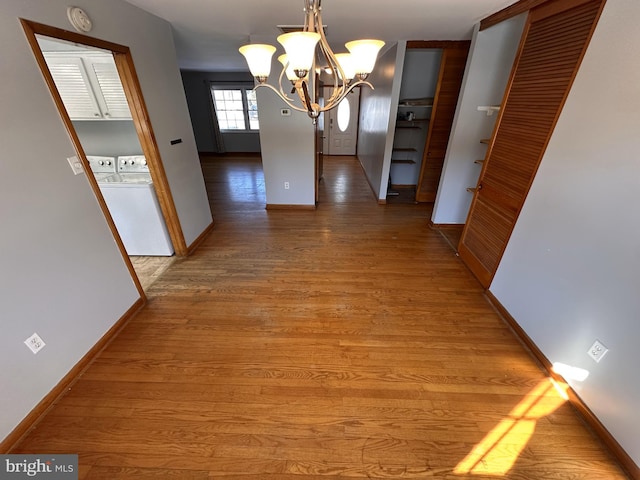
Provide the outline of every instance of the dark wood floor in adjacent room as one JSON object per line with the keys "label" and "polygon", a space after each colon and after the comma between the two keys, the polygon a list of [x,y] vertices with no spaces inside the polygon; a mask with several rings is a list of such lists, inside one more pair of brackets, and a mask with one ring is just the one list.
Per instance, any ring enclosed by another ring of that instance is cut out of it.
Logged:
{"label": "dark wood floor in adjacent room", "polygon": [[192,257],[177,259],[148,289],[149,302],[18,447],[14,453],[79,453],[81,479],[210,479],[263,480],[428,478],[451,479],[623,479],[627,478],[562,396],[562,385],[552,384],[488,303],[481,289],[442,234],[429,227],[430,204],[377,204],[355,157],[326,158],[317,211],[265,210],[264,181],[259,157],[203,157],[202,163],[216,228]]}

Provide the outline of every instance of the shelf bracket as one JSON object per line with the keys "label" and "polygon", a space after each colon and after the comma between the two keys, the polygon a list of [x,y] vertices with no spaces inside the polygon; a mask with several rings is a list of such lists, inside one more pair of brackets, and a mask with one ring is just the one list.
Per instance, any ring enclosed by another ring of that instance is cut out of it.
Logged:
{"label": "shelf bracket", "polygon": [[496,112],[500,110],[500,106],[496,105],[492,105],[488,106],[478,106],[477,109],[479,111],[485,111],[487,116],[491,116]]}

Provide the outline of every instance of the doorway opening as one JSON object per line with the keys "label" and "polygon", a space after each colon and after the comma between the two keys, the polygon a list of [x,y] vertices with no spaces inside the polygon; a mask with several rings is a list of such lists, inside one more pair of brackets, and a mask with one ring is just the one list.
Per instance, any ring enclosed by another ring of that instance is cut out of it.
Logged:
{"label": "doorway opening", "polygon": [[[21,19],[25,32],[77,154],[70,162],[75,170],[84,171],[104,214],[140,295],[144,297],[144,291],[174,258],[173,254],[186,255],[187,249],[146,109],[129,49],[123,46]],[[135,210],[145,222],[154,217],[142,230],[129,210]],[[148,255],[144,254],[150,244],[156,249]]]}
{"label": "doorway opening", "polygon": [[401,191],[410,191],[405,196],[412,201],[430,203],[435,201],[465,68],[470,42],[466,41],[408,41],[406,49],[394,135],[393,149],[388,184],[388,197],[399,196]]}

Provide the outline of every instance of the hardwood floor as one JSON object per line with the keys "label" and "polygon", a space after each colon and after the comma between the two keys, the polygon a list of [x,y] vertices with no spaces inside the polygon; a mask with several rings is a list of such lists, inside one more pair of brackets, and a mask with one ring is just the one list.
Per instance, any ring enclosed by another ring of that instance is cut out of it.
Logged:
{"label": "hardwood floor", "polygon": [[445,225],[433,226],[433,228],[441,234],[449,244],[453,250],[457,252],[458,246],[465,225],[459,225]]}
{"label": "hardwood floor", "polygon": [[203,158],[202,163],[216,224],[212,233],[192,256],[178,259],[148,288],[149,304],[132,320],[13,453],[79,453],[81,479],[223,479],[250,480],[428,478],[451,479],[623,479],[628,478],[562,397],[562,386],[550,382],[485,299],[482,290],[442,235],[428,226],[430,204],[378,205],[355,158],[326,158],[317,211],[265,210],[264,182],[259,158]]}
{"label": "hardwood floor", "polygon": [[147,291],[153,284],[171,265],[176,260],[176,256],[131,256],[130,259],[143,289]]}

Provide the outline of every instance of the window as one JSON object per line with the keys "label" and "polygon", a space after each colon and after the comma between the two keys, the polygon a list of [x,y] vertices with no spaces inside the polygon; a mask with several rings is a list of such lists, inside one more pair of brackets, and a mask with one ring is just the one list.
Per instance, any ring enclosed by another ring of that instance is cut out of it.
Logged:
{"label": "window", "polygon": [[237,131],[258,130],[259,126],[256,93],[251,87],[246,87],[211,85],[211,92],[220,131]]}
{"label": "window", "polygon": [[351,111],[350,107],[349,98],[345,98],[338,104],[337,115],[337,121],[340,132],[344,132],[348,129],[351,117]]}

